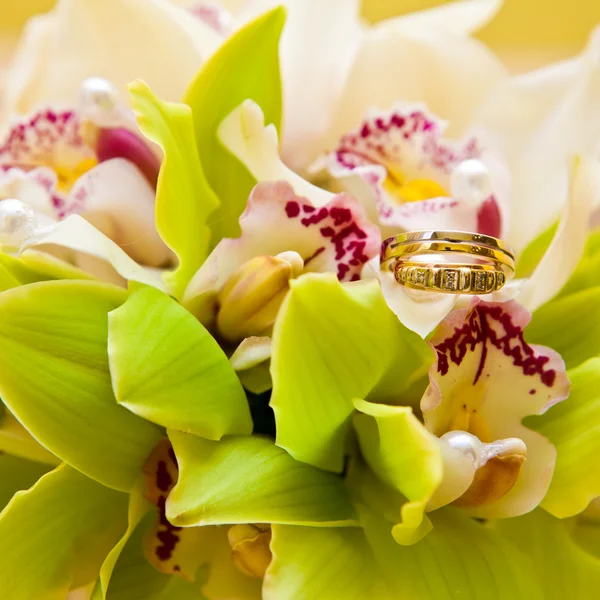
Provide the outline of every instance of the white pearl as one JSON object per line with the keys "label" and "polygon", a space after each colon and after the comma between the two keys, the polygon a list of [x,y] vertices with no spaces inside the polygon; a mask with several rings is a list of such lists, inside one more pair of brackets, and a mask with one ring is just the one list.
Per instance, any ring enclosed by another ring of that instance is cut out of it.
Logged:
{"label": "white pearl", "polygon": [[10,246],[19,246],[29,237],[35,232],[37,224],[35,213],[31,207],[19,200],[15,199],[7,199],[0,201],[0,243]]}
{"label": "white pearl", "polygon": [[451,175],[451,191],[454,198],[460,201],[475,205],[478,205],[484,201],[492,195],[492,184],[488,168],[483,162],[477,159],[469,159],[460,163],[453,171]]}
{"label": "white pearl", "polygon": [[98,77],[92,77],[83,81],[81,88],[81,102],[84,109],[97,109],[110,110],[114,109],[118,96],[117,88],[108,80]]}
{"label": "white pearl", "polygon": [[475,469],[479,469],[482,463],[483,444],[477,437],[467,432],[460,430],[453,431],[450,431],[440,437],[453,448],[468,456],[472,459]]}

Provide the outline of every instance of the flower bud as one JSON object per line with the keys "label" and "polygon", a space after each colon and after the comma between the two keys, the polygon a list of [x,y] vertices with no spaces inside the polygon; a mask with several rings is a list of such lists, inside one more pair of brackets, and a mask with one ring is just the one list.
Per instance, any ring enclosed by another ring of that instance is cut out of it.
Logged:
{"label": "flower bud", "polygon": [[234,563],[238,569],[247,575],[261,579],[263,578],[270,563],[272,558],[272,554],[270,549],[271,531],[269,525],[253,524],[233,525],[228,532],[228,536],[229,542],[232,548],[232,558]]}
{"label": "flower bud", "polygon": [[285,256],[261,256],[250,259],[234,272],[219,293],[217,299],[219,308],[217,316],[217,328],[220,335],[226,340],[233,343],[238,342],[247,337],[262,335],[273,325],[280,307],[289,289],[289,282],[301,269],[302,260],[299,255],[291,256],[287,252]]}

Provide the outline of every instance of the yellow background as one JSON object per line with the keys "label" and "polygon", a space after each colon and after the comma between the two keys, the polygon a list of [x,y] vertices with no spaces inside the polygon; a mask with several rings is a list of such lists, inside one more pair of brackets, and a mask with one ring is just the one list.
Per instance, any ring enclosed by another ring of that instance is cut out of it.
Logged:
{"label": "yellow background", "polygon": [[[505,0],[504,6],[494,21],[479,34],[480,38],[518,70],[576,53],[580,50],[594,25],[600,22],[600,0]],[[52,6],[54,0],[0,0],[0,48],[6,53],[14,43],[19,28],[28,16],[37,11],[44,11]],[[370,21],[434,6],[443,2],[432,0],[363,0],[364,14]]]}

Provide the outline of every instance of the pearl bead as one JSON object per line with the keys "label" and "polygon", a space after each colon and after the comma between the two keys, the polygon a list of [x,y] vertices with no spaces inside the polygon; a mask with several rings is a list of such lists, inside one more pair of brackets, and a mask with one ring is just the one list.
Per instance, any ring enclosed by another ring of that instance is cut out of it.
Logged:
{"label": "pearl bead", "polygon": [[81,88],[81,102],[84,109],[93,109],[112,110],[117,102],[118,94],[116,87],[108,80],[98,77],[92,77],[83,81]]}
{"label": "pearl bead", "polygon": [[460,201],[469,203],[477,206],[487,199],[492,195],[492,184],[488,169],[484,163],[477,159],[469,159],[460,163],[453,171],[451,175],[451,186],[452,196]]}

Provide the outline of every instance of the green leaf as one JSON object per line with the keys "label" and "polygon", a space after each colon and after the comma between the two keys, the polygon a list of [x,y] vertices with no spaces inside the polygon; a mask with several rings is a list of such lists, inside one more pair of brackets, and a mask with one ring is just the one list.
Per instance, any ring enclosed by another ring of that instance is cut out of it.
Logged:
{"label": "green leaf", "polygon": [[[498,520],[490,524],[493,530],[503,535],[531,559],[532,574],[536,577],[543,592],[543,600],[588,599],[596,598],[600,584],[600,559],[586,552],[576,544],[569,534],[568,523],[554,518],[542,510],[538,509],[522,517]],[[516,598],[529,598],[529,596],[512,596]]]}
{"label": "green leaf", "polygon": [[175,525],[184,527],[198,525],[248,523],[280,523],[322,526],[331,525],[341,526],[350,524],[354,518],[354,512],[342,478],[296,461],[269,439],[260,437],[226,437],[218,443],[180,432],[170,431],[169,437],[173,445],[180,471],[178,481],[167,501],[167,518]]}
{"label": "green leaf", "polygon": [[273,558],[266,575],[263,591],[263,600],[299,599],[308,600],[384,600],[401,599],[400,595],[392,596],[385,590],[375,561],[362,530],[353,528],[317,528],[281,525],[273,525],[272,530],[272,538],[271,547]]}
{"label": "green leaf", "polygon": [[285,19],[285,10],[279,6],[238,30],[204,65],[186,93],[184,100],[192,109],[199,156],[210,185],[221,201],[221,206],[210,219],[214,245],[223,237],[237,237],[240,232],[238,220],[246,205],[250,191],[256,182],[241,163],[221,146],[217,138],[217,130],[222,120],[235,108],[247,99],[252,99],[261,106],[267,122],[280,126],[282,107],[278,49],[279,40]]}
{"label": "green leaf", "polygon": [[126,526],[127,496],[102,486],[67,466],[63,465],[41,478],[29,491],[17,494],[0,516],[0,590],[10,590],[10,600],[64,600],[68,591],[86,585],[94,580],[106,555],[117,540]]}
{"label": "green leaf", "polygon": [[0,417],[0,453],[6,453],[33,461],[43,463],[54,466],[58,466],[61,461],[53,454],[40,445],[3,405],[0,404],[3,413]]}
{"label": "green leaf", "polygon": [[251,434],[253,425],[245,393],[227,357],[209,332],[185,309],[163,293],[153,288],[146,288],[132,294],[126,302],[109,315],[109,355],[114,390],[118,402],[136,414],[161,425],[216,440],[227,434]]}
{"label": "green leaf", "polygon": [[4,454],[0,454],[0,511],[4,508],[15,493],[19,491],[28,489],[30,487],[51,468],[50,466],[34,462],[18,457]]}
{"label": "green leaf", "polygon": [[574,515],[584,510],[592,499],[600,495],[600,471],[597,467],[600,463],[600,358],[594,358],[568,373],[572,384],[569,397],[540,416],[530,417],[525,421],[526,425],[538,431],[550,439],[557,449],[557,460],[551,484],[542,506],[555,516],[561,518]]}
{"label": "green leaf", "polygon": [[15,416],[37,440],[62,460],[96,480],[110,487],[127,492],[139,475],[145,459],[160,438],[160,430],[117,404],[112,390],[107,356],[108,314],[125,300],[126,294],[122,289],[101,283],[81,281],[52,281],[32,284],[6,291],[0,297],[0,395]]}
{"label": "green leaf", "polygon": [[600,286],[598,286],[556,299],[544,305],[535,311],[526,331],[527,342],[545,345],[557,351],[563,359],[568,369],[576,367],[589,358],[600,355]]}
{"label": "green leaf", "polygon": [[0,252],[0,292],[11,288],[40,281],[59,279],[96,279],[84,271],[73,266],[53,256],[39,251],[27,250],[19,258]]}
{"label": "green leaf", "polygon": [[442,481],[443,473],[443,462],[440,449],[434,438],[414,415],[410,407],[391,406],[356,400],[355,405],[359,412],[353,417],[363,458],[381,480],[402,494],[409,501],[402,506],[401,522],[394,527],[393,534],[398,543],[407,544],[414,543],[423,537],[431,528],[429,520],[423,518],[427,504]]}
{"label": "green leaf", "polygon": [[273,392],[271,403],[275,413],[277,426],[277,443],[298,460],[332,471],[341,471],[354,399],[383,400],[391,399],[398,402],[414,381],[422,376],[432,360],[432,354],[424,341],[403,326],[387,306],[378,282],[373,280],[346,285],[340,284],[334,274],[307,274],[291,282],[291,289],[280,311],[274,328],[271,370],[273,381]]}
{"label": "green leaf", "polygon": [[219,200],[208,183],[198,155],[191,109],[184,104],[164,102],[157,98],[143,81],[137,81],[129,85],[132,107],[136,114],[138,125],[146,137],[160,146],[164,154],[157,186],[155,210],[157,230],[165,243],[177,255],[179,262],[178,269],[166,276],[176,297],[181,297],[188,283],[208,255],[210,243],[210,230],[207,224],[208,216],[219,206]]}

